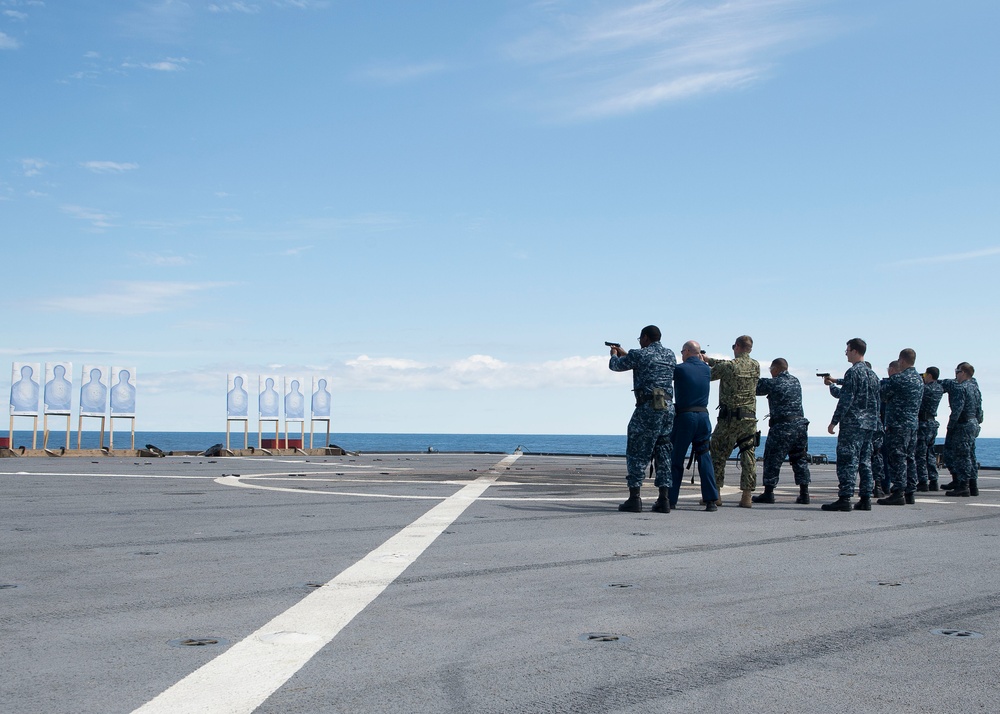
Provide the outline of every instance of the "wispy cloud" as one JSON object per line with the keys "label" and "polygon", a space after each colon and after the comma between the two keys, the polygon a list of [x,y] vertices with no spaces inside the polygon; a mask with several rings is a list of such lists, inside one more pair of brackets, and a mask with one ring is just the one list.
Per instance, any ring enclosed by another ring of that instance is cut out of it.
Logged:
{"label": "wispy cloud", "polygon": [[47,309],[97,315],[130,316],[169,311],[177,307],[187,307],[195,294],[231,285],[223,282],[189,283],[140,281],[116,283],[111,290],[95,294],[46,299],[41,301],[42,306]]}
{"label": "wispy cloud", "polygon": [[143,253],[131,253],[132,257],[143,264],[158,267],[181,267],[190,265],[192,261],[186,257],[169,254]]}
{"label": "wispy cloud", "polygon": [[95,173],[121,173],[139,168],[139,165],[135,163],[126,163],[107,161],[86,161],[80,165]]}
{"label": "wispy cloud", "polygon": [[896,266],[949,263],[954,262],[963,262],[996,255],[1000,255],[1000,247],[993,247],[974,251],[933,256],[927,256],[905,259],[891,263],[891,265]]}
{"label": "wispy cloud", "polygon": [[453,361],[438,363],[425,363],[404,358],[360,356],[345,363],[343,369],[336,369],[340,388],[375,390],[549,389],[599,387],[611,386],[619,383],[615,375],[607,370],[607,357],[571,357],[534,364],[517,364],[503,361],[488,355],[477,354]]}
{"label": "wispy cloud", "polygon": [[227,13],[236,12],[248,14],[255,14],[259,13],[261,9],[260,5],[254,3],[240,2],[229,2],[225,3],[210,3],[207,8],[209,12],[218,13]]}
{"label": "wispy cloud", "polygon": [[442,62],[425,62],[419,63],[392,65],[387,64],[370,67],[360,72],[360,78],[386,84],[396,84],[411,81],[447,70],[448,66]]}
{"label": "wispy cloud", "polygon": [[181,58],[167,58],[163,60],[154,62],[133,62],[129,61],[123,62],[121,66],[127,69],[138,68],[147,69],[155,71],[172,72],[182,71],[191,60],[182,56]]}
{"label": "wispy cloud", "polygon": [[528,66],[540,67],[539,88],[564,116],[595,117],[625,114],[707,93],[737,89],[762,80],[771,70],[777,57],[819,37],[823,26],[811,12],[816,3],[802,0],[716,0],[708,2],[673,0],[621,1],[608,3],[585,3],[552,2],[541,5],[541,29],[534,29],[506,48],[511,58]]}
{"label": "wispy cloud", "polygon": [[28,19],[28,14],[20,11],[7,9],[3,12],[4,16],[13,20],[18,21],[23,21]]}
{"label": "wispy cloud", "polygon": [[19,41],[3,32],[0,32],[0,50],[14,50],[19,49],[21,45]]}
{"label": "wispy cloud", "polygon": [[24,176],[30,177],[39,175],[43,169],[50,165],[48,162],[41,159],[33,158],[25,158],[20,160],[22,171]]}
{"label": "wispy cloud", "polygon": [[60,207],[63,212],[77,219],[89,222],[96,229],[101,230],[115,226],[113,222],[117,215],[104,212],[95,209],[74,205],[65,205]]}

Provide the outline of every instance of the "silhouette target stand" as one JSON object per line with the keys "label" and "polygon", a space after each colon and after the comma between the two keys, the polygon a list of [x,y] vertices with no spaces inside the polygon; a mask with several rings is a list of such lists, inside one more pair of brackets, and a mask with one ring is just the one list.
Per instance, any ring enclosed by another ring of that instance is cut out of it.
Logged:
{"label": "silhouette target stand", "polygon": [[135,448],[136,371],[134,367],[120,367],[112,366],[111,371],[111,376],[112,385],[110,393],[109,448],[113,449],[114,419],[126,419],[130,420],[131,436],[131,449]]}
{"label": "silhouette target stand", "polygon": [[45,383],[43,395],[43,449],[48,449],[49,433],[48,421],[50,416],[61,416],[66,418],[66,435],[65,448],[70,449],[71,415],[72,387],[72,362],[59,362],[57,363],[46,363],[45,376]]}
{"label": "silhouette target stand", "polygon": [[281,398],[276,387],[279,382],[279,378],[273,375],[260,375],[258,379],[258,446],[264,449],[263,434],[263,424],[273,422],[275,430],[274,447],[279,445],[280,411]]}
{"label": "silhouette target stand", "polygon": [[316,422],[325,423],[326,427],[326,444],[330,444],[331,422],[331,406],[332,400],[329,388],[329,380],[325,377],[314,377],[312,379],[311,413],[310,424],[310,448],[313,448]]}
{"label": "silhouette target stand", "polygon": [[300,429],[300,436],[297,443],[297,448],[301,448],[304,442],[305,424],[305,396],[303,392],[304,381],[300,376],[284,377],[284,403],[285,429],[284,448],[289,448],[289,424],[298,424]]}
{"label": "silhouette target stand", "polygon": [[244,448],[249,448],[249,395],[246,388],[248,378],[246,374],[229,374],[227,378],[227,414],[226,437],[226,449],[230,450],[230,430],[233,422],[242,422],[244,433]]}
{"label": "silhouette target stand", "polygon": [[104,449],[104,435],[106,424],[110,375],[109,369],[103,366],[89,365],[84,365],[81,374],[80,404],[79,408],[77,449],[81,449],[83,425],[84,418],[100,419],[99,449]]}
{"label": "silhouette target stand", "polygon": [[39,412],[41,368],[40,363],[30,363],[14,362],[12,366],[10,401],[9,447],[14,448],[13,438],[15,417],[29,417],[33,418],[32,437],[32,449],[37,449],[38,416]]}

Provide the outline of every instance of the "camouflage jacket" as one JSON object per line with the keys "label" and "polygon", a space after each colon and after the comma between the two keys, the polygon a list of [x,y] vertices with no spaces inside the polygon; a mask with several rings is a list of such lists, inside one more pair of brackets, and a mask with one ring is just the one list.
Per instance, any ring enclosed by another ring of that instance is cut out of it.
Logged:
{"label": "camouflage jacket", "polygon": [[949,404],[951,412],[948,424],[949,428],[966,421],[974,421],[981,424],[984,417],[982,406],[982,395],[975,378],[971,378],[961,383],[953,379],[940,380],[942,388],[949,396]]}
{"label": "camouflage jacket", "polygon": [[745,353],[731,360],[722,360],[708,357],[708,363],[711,368],[711,381],[720,380],[719,399],[720,407],[726,407],[731,410],[740,409],[755,412],[756,404],[756,392],[757,382],[760,377],[760,367],[758,362]]}
{"label": "camouflage jacket", "polygon": [[920,376],[912,366],[903,371],[895,374],[881,382],[881,398],[885,405],[885,424],[887,428],[916,428],[918,424],[918,417],[924,393],[924,385]]}
{"label": "camouflage jacket", "polygon": [[645,348],[629,350],[625,357],[610,356],[609,367],[612,371],[620,372],[633,370],[633,389],[638,397],[649,397],[653,388],[664,388],[668,400],[672,400],[673,390],[673,379],[676,362],[674,353],[659,342],[654,342]]}
{"label": "camouflage jacket", "polygon": [[936,380],[929,383],[924,383],[923,395],[918,417],[919,421],[927,421],[936,420],[938,408],[944,392],[942,385]]}
{"label": "camouflage jacket", "polygon": [[772,378],[760,378],[757,383],[756,390],[756,396],[767,396],[770,414],[771,424],[789,421],[804,417],[801,385],[798,379],[792,375],[787,370]]}
{"label": "camouflage jacket", "polygon": [[878,429],[880,424],[879,417],[880,401],[879,390],[880,386],[879,379],[862,361],[853,364],[845,373],[843,385],[839,392],[838,403],[831,421],[832,425],[840,424],[844,427],[873,430]]}

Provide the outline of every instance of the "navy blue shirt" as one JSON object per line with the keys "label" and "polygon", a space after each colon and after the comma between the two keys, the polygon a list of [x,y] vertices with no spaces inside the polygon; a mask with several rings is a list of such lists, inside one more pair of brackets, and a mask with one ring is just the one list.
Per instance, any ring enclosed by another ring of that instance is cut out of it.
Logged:
{"label": "navy blue shirt", "polygon": [[679,411],[686,408],[697,406],[707,408],[709,401],[711,374],[711,368],[697,356],[691,356],[675,367],[674,374],[674,386],[675,408]]}

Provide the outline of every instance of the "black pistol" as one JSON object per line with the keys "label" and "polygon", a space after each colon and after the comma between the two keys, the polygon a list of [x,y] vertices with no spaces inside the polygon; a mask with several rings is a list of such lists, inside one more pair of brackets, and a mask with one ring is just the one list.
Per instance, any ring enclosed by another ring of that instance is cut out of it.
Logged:
{"label": "black pistol", "polygon": [[605,341],[605,345],[609,347],[614,347],[621,348],[621,347],[620,343]]}

